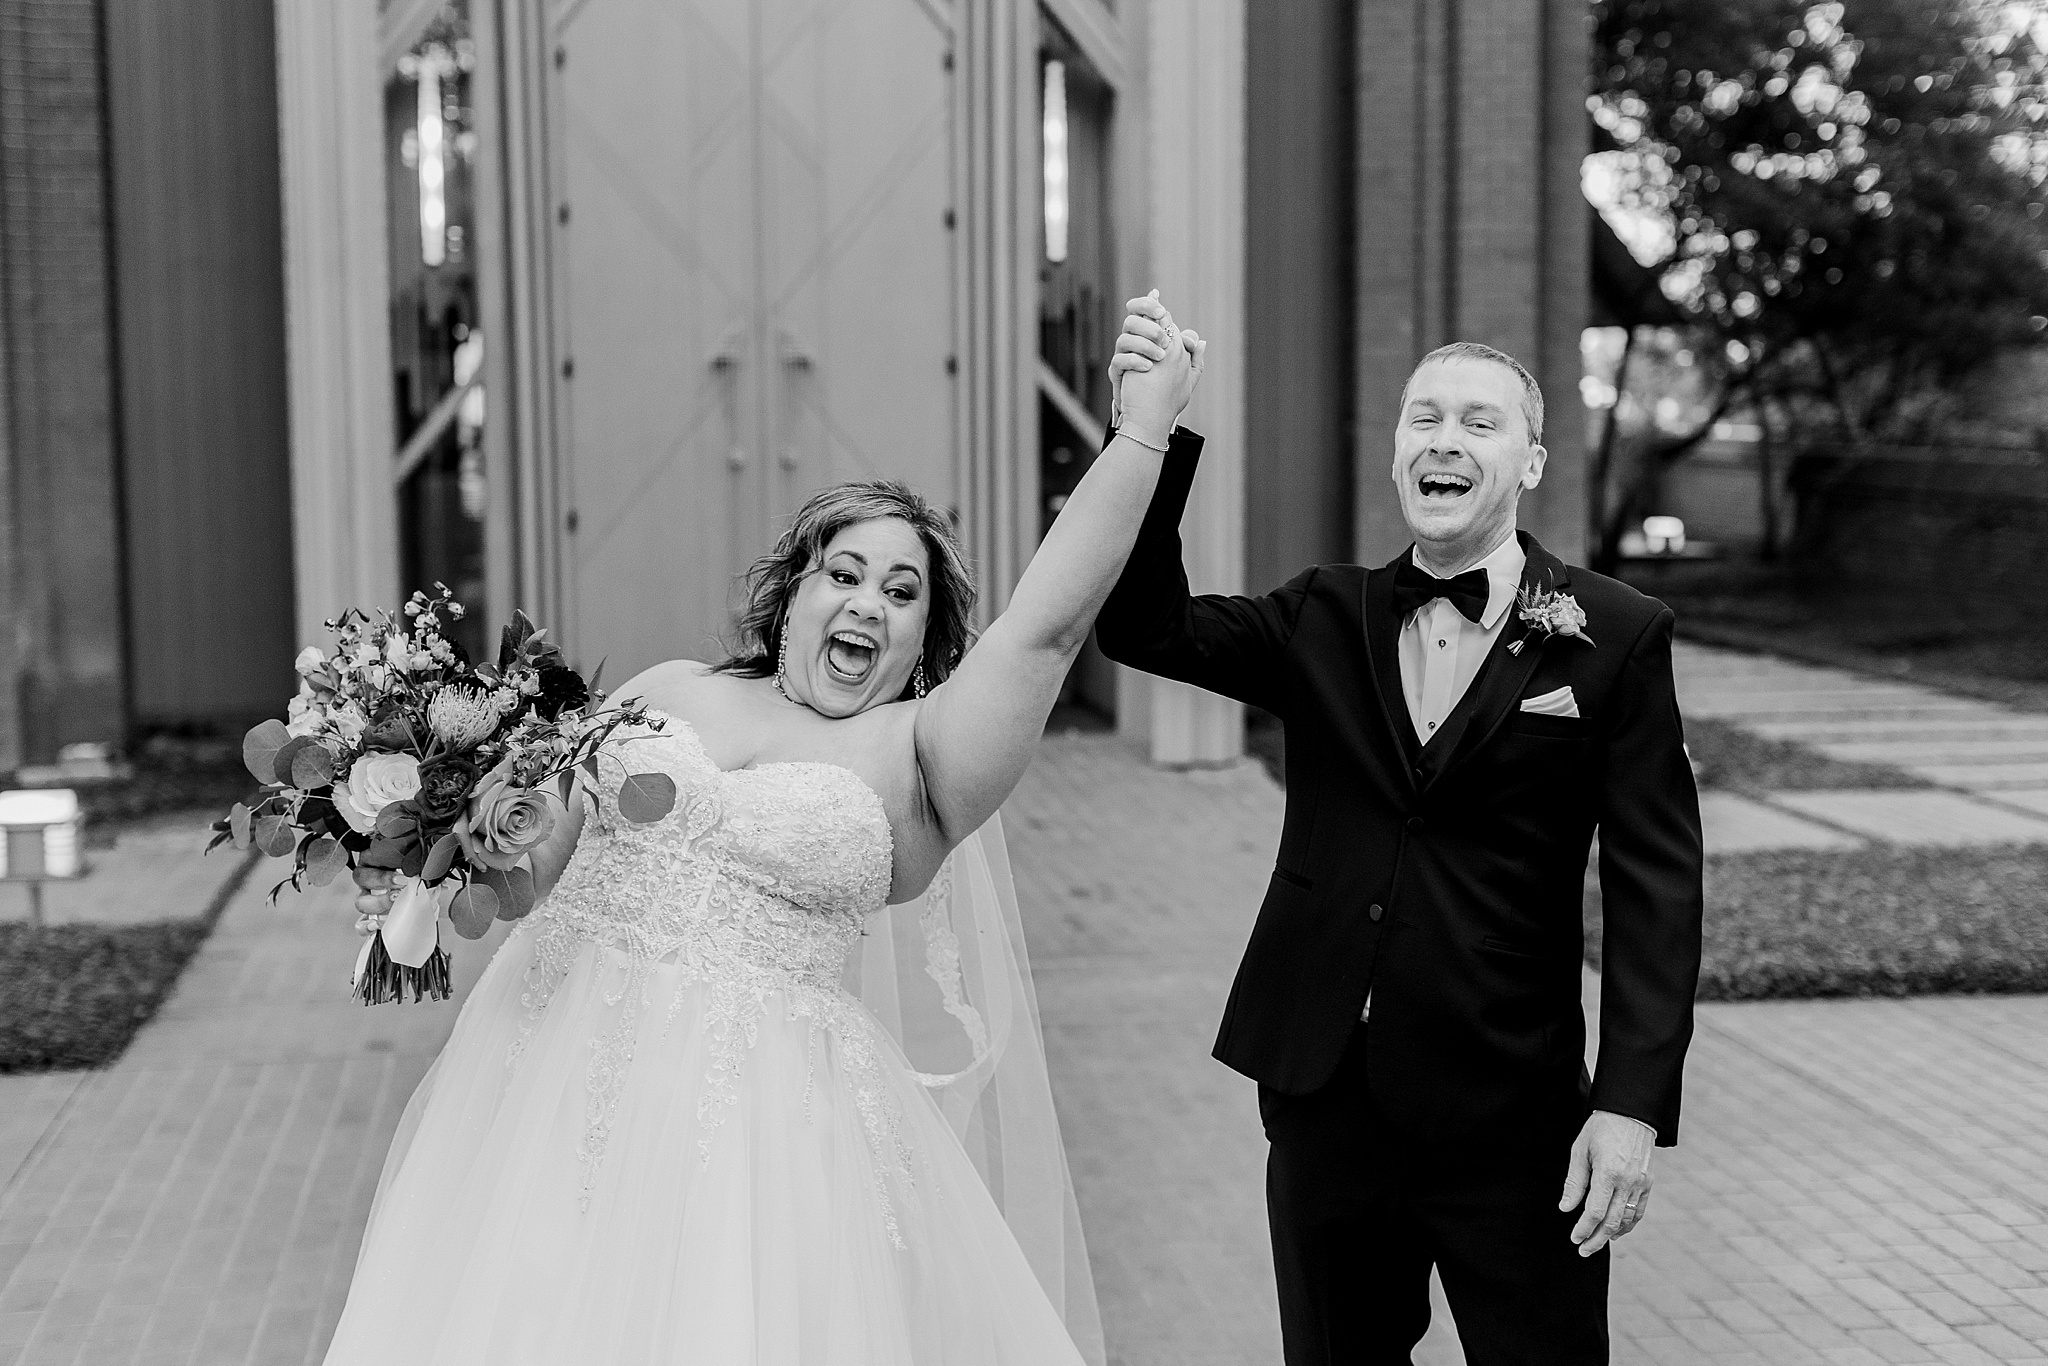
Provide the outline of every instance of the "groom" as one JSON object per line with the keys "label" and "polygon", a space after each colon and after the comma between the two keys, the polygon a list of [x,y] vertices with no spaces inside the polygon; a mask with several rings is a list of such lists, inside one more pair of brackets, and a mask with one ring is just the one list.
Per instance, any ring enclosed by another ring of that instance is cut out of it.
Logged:
{"label": "groom", "polygon": [[[1608,1245],[1634,1228],[1647,1207],[1652,1145],[1674,1145],[1702,936],[1702,842],[1698,803],[1674,697],[1671,611],[1619,582],[1563,563],[1515,526],[1518,498],[1544,474],[1543,395],[1523,365],[1493,348],[1460,342],[1427,355],[1409,378],[1393,443],[1392,482],[1414,544],[1383,568],[1317,565],[1262,597],[1190,596],[1177,536],[1200,445],[1178,434],[1125,572],[1096,623],[1109,658],[1267,709],[1286,725],[1287,809],[1274,871],[1224,1014],[1214,1056],[1255,1080],[1270,1149],[1267,1192],[1288,1366],[1404,1362],[1429,1325],[1428,1275],[1438,1269],[1470,1363],[1606,1363]],[[1598,1071],[1588,1076],[1580,992],[1583,880],[1596,829],[1604,928]],[[1178,338],[1167,312],[1151,298],[1132,301],[1112,375],[1159,358]]]}

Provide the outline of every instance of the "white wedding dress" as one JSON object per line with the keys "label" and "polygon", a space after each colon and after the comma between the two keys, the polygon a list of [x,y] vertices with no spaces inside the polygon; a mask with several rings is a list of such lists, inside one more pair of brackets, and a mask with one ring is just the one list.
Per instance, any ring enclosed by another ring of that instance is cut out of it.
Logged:
{"label": "white wedding dress", "polygon": [[[632,770],[667,772],[679,788],[675,810],[651,826],[624,823],[607,795],[594,803],[574,857],[549,900],[511,932],[462,1009],[451,1038],[409,1104],[392,1146],[327,1366],[500,1366],[602,1362],[606,1366],[1043,1366],[1100,1359],[1099,1327],[1055,1129],[1050,1155],[992,1143],[988,1109],[991,1032],[1039,1044],[1028,1002],[966,1000],[956,930],[928,906],[920,945],[944,1013],[965,1023],[973,1063],[955,1078],[914,1071],[898,1038],[842,983],[867,951],[891,882],[892,836],[879,797],[848,769],[814,762],[720,771],[687,724],[670,719],[662,733],[626,739]],[[969,958],[1003,928],[964,927]],[[968,973],[967,984],[1001,998],[1002,982]],[[1017,1221],[1034,1180],[1041,1198],[1022,1229]],[[1042,1198],[1050,1180],[1065,1214]],[[931,897],[950,895],[951,867]]]}

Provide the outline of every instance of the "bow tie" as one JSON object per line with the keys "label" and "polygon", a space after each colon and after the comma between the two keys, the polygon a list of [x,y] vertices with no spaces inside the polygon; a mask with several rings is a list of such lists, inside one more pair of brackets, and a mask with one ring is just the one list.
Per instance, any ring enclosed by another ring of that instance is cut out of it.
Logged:
{"label": "bow tie", "polygon": [[1475,624],[1480,623],[1490,598],[1489,578],[1485,570],[1476,568],[1448,579],[1433,576],[1408,559],[1397,567],[1391,599],[1397,620],[1405,621],[1411,613],[1440,597],[1448,600],[1466,618]]}

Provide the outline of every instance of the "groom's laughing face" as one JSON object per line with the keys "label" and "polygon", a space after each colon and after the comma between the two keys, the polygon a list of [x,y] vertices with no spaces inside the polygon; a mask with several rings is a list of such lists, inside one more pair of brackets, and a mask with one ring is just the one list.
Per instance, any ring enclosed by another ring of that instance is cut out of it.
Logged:
{"label": "groom's laughing face", "polygon": [[1495,548],[1513,530],[1519,494],[1539,484],[1547,452],[1532,440],[1520,379],[1509,367],[1490,360],[1456,357],[1426,363],[1410,378],[1396,435],[1392,475],[1408,527],[1432,560],[1475,561]]}

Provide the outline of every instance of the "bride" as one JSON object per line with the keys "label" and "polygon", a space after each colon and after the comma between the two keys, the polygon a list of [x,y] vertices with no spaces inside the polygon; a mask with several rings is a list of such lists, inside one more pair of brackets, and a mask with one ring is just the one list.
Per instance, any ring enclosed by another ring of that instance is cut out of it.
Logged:
{"label": "bride", "polygon": [[[1132,544],[1177,419],[1199,378],[1205,344],[1168,323],[1164,347],[1125,334],[1119,432],[1065,504],[1003,612],[967,650],[973,586],[942,516],[900,484],[851,483],[816,494],[753,573],[739,654],[715,666],[677,660],[646,670],[617,693],[646,702],[659,726],[618,733],[630,764],[605,764],[533,859],[547,902],[512,930],[464,1005],[450,1039],[404,1113],[386,1164],[328,1366],[690,1363],[780,1366],[1000,1366],[1101,1360],[1100,1330],[1045,1076],[995,813],[1026,770],[1057,692]],[[619,818],[621,775],[652,768],[676,781],[675,809],[651,826]],[[362,869],[364,912],[389,910],[392,875]]]}

